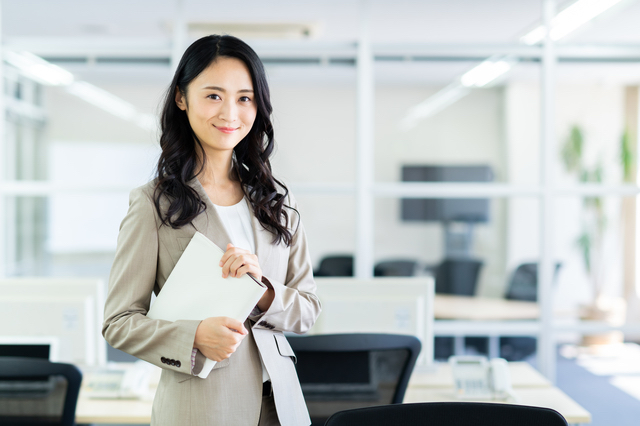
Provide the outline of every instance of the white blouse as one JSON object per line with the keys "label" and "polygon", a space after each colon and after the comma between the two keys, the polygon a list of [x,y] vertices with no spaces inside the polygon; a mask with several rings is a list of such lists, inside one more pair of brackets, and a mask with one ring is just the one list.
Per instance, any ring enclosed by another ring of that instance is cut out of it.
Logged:
{"label": "white blouse", "polygon": [[[248,203],[243,199],[238,203],[231,206],[222,206],[214,205],[215,208],[234,246],[249,251],[255,255],[255,240],[253,234],[251,223],[251,218],[252,214],[249,210]],[[227,247],[220,247],[225,251]]]}

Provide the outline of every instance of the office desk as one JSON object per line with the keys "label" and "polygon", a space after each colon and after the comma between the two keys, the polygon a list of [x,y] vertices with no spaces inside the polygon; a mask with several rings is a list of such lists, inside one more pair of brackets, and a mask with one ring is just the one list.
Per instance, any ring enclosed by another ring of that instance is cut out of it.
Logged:
{"label": "office desk", "polygon": [[[551,408],[557,411],[563,415],[569,424],[582,424],[591,422],[591,414],[587,411],[559,389],[554,387],[534,387],[532,388],[514,388],[514,392],[519,399],[518,404],[525,405]],[[422,388],[412,387],[407,390],[404,400],[405,403],[424,402],[442,402],[461,401],[455,398],[453,388]],[[502,401],[496,401],[494,402],[505,403]]]}
{"label": "office desk", "polygon": [[[89,398],[91,385],[104,380],[105,376],[103,371],[98,370],[97,374],[91,370],[83,372],[84,376],[76,410],[76,424],[149,424],[151,415],[153,399],[160,379],[161,369],[154,366],[150,366],[148,393],[142,399],[93,399]],[[133,363],[123,363],[117,366],[117,370],[125,370],[133,367]]]}
{"label": "office desk", "polygon": [[[76,424],[150,424],[152,401],[116,400],[89,400],[81,395],[76,412]],[[554,387],[538,388],[516,388],[515,392],[520,399],[519,404],[552,408],[561,413],[567,420],[571,424],[589,423],[591,419],[589,412],[579,405],[560,390]],[[456,401],[453,392],[453,388],[433,388],[410,386],[405,396],[404,402],[408,403],[415,402],[437,402]]]}
{"label": "office desk", "polygon": [[[550,382],[528,364],[524,363],[509,363],[510,371],[514,390],[520,399],[520,404],[553,408],[563,414],[569,423],[587,423],[591,421],[590,414],[560,390],[552,386]],[[89,399],[85,389],[81,389],[76,412],[76,423],[81,424],[150,424],[152,401],[157,380],[152,380],[149,395],[143,400],[95,400]],[[455,401],[453,390],[453,380],[449,364],[439,364],[435,371],[415,371],[411,378],[404,402],[422,402]]]}
{"label": "office desk", "polygon": [[484,321],[491,320],[530,320],[539,318],[539,308],[536,302],[519,301],[470,296],[436,294],[434,300],[434,315],[435,319],[466,320]]}
{"label": "office desk", "polygon": [[[409,388],[453,388],[453,383],[451,367],[449,363],[437,363],[434,370],[421,370],[418,366],[411,377],[409,383]],[[553,386],[551,382],[526,362],[511,362],[508,363],[512,386],[515,388],[549,388]]]}
{"label": "office desk", "polygon": [[76,422],[78,425],[83,424],[149,424],[151,419],[152,399],[138,400],[96,400],[88,399],[81,390],[76,410]]}
{"label": "office desk", "polygon": [[89,399],[80,392],[76,409],[76,423],[80,425],[83,424],[102,424],[106,423],[113,424],[147,424],[151,423],[151,410],[152,400],[129,400],[125,399],[119,400]]}
{"label": "office desk", "polygon": [[[441,336],[454,335],[454,353],[460,355],[464,353],[464,337],[473,335],[480,336],[489,336],[489,343],[488,354],[490,358],[500,357],[499,342],[499,337],[506,335],[537,335],[539,328],[539,305],[535,302],[531,302],[468,296],[436,294],[434,300],[434,334]],[[522,333],[524,328],[528,333]],[[519,320],[517,324],[512,321]],[[511,328],[515,332],[510,332]]]}
{"label": "office desk", "polygon": [[[508,363],[514,392],[519,399],[518,404],[551,408],[559,412],[566,418],[568,423],[572,424],[591,423],[591,414],[558,388],[557,388],[529,364],[520,362]],[[438,402],[459,401],[454,394],[453,378],[450,365],[446,363],[436,364],[436,371],[416,371],[412,376],[404,399],[405,403],[418,402]]]}

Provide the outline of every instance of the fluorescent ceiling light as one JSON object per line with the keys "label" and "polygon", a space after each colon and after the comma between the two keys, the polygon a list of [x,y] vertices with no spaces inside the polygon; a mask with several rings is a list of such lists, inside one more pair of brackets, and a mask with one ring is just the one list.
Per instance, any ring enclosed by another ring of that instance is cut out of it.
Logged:
{"label": "fluorescent ceiling light", "polygon": [[403,119],[401,123],[401,129],[408,130],[412,128],[422,119],[437,113],[466,95],[469,91],[469,89],[458,84],[454,83],[442,89],[419,104],[410,109],[407,114]]}
{"label": "fluorescent ceiling light", "polygon": [[[622,1],[623,0],[578,0],[557,14],[553,19],[551,25],[550,38],[555,41],[567,35],[594,18]],[[524,44],[533,45],[539,43],[544,39],[545,33],[545,26],[539,26],[525,35],[520,39]]]}
{"label": "fluorescent ceiling light", "polygon": [[544,39],[545,35],[545,27],[541,25],[536,28],[520,38],[521,42],[528,45],[534,45],[540,42]]}
{"label": "fluorescent ceiling light", "polygon": [[154,115],[150,114],[139,113],[134,105],[116,96],[111,93],[89,83],[82,81],[77,81],[67,87],[68,92],[101,109],[125,120],[129,121],[146,130],[153,131],[158,130],[158,124]]}
{"label": "fluorescent ceiling light", "polygon": [[59,86],[66,86],[67,91],[83,100],[116,116],[133,123],[146,130],[156,131],[158,127],[156,118],[150,114],[139,113],[132,104],[102,89],[84,81],[75,81],[73,74],[66,70],[49,62],[42,58],[29,52],[22,52],[4,51],[4,59],[18,69],[29,78],[41,84]]}
{"label": "fluorescent ceiling light", "polygon": [[28,77],[42,84],[58,86],[71,84],[74,80],[73,74],[64,69],[49,62],[29,52],[22,52],[4,51],[4,57],[6,61],[17,68]]}
{"label": "fluorescent ceiling light", "polygon": [[140,127],[147,130],[152,131],[158,131],[158,122],[157,117],[151,114],[138,113],[136,117],[133,121]]}
{"label": "fluorescent ceiling light", "polygon": [[68,92],[114,115],[129,121],[134,119],[137,115],[136,109],[132,104],[100,88],[84,81],[77,81],[67,87]]}
{"label": "fluorescent ceiling light", "polygon": [[[444,109],[469,93],[470,88],[479,87],[484,87],[509,71],[516,62],[507,56],[488,59],[461,76],[458,82],[451,84],[408,111],[406,117],[402,120],[401,127],[405,130],[412,128],[422,119],[426,118]],[[552,40],[558,40],[612,7],[624,0],[578,0],[557,14],[552,21],[550,36]],[[537,44],[543,40],[546,34],[545,26],[539,26],[520,38],[521,42],[531,45]]]}
{"label": "fluorescent ceiling light", "polygon": [[482,87],[488,84],[507,72],[511,69],[511,64],[504,60],[493,61],[491,60],[487,60],[465,73],[460,79],[461,84],[466,87]]}

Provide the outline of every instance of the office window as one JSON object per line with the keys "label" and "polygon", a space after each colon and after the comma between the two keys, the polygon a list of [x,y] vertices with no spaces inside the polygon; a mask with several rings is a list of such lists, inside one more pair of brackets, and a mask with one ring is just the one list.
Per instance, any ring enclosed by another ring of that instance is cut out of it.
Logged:
{"label": "office window", "polygon": [[[522,264],[539,262],[539,201],[532,197],[512,197],[508,198],[487,198],[485,220],[475,222],[449,221],[428,215],[421,219],[414,217],[402,218],[413,205],[403,203],[403,199],[383,198],[376,200],[375,264],[397,260],[410,260],[416,262],[415,275],[437,274],[437,268],[449,261],[472,261],[478,264],[473,267],[464,262],[471,282],[464,285],[474,295],[502,298],[508,290],[509,283],[516,268]],[[467,202],[471,207],[474,200],[446,199],[431,199],[426,209],[435,208],[452,201]]]}
{"label": "office window", "polygon": [[294,188],[294,194],[297,200],[301,217],[307,234],[309,249],[313,266],[316,271],[322,259],[328,256],[342,255],[355,256],[355,237],[356,205],[354,197],[350,195],[332,195],[320,194],[316,195],[303,192],[297,196]]}
{"label": "office window", "polygon": [[554,165],[559,183],[567,185],[582,183],[616,185],[636,182],[637,151],[635,143],[637,127],[638,93],[640,62],[611,63],[598,61],[590,64],[583,63],[561,62],[558,66],[558,82],[556,100],[557,155],[554,156]]}
{"label": "office window", "polygon": [[559,197],[555,204],[556,220],[554,231],[554,256],[559,264],[559,272],[554,283],[554,311],[558,320],[566,322],[570,320],[581,319],[604,321],[612,325],[621,325],[627,321],[634,322],[638,319],[633,307],[638,302],[638,292],[635,284],[637,256],[637,239],[636,235],[637,209],[635,197],[603,196],[584,197],[574,196]]}
{"label": "office window", "polygon": [[[272,158],[274,175],[290,183],[352,184],[355,180],[355,114],[354,69],[349,67],[347,75],[339,75],[336,83],[324,73],[307,75],[301,82],[300,77],[292,83],[285,84],[276,72],[271,82],[271,94],[274,111],[272,119],[275,130],[276,149]],[[331,74],[331,70],[327,70],[326,74]]]}
{"label": "office window", "polygon": [[[497,81],[482,87],[466,87],[459,83],[464,75],[483,61],[445,61],[384,62],[376,65],[376,70],[386,76],[376,80],[375,145],[376,170],[375,179],[379,182],[401,181],[400,166],[406,164],[473,165],[488,165],[494,173],[493,181],[523,184],[536,184],[539,180],[539,93],[540,65],[536,64],[525,60],[510,59],[511,69]],[[396,82],[389,80],[389,73],[399,76]]]}

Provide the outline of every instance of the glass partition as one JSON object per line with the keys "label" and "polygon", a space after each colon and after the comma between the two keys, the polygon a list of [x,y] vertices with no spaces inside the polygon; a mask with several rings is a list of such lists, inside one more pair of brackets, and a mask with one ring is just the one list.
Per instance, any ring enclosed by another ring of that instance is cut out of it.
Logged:
{"label": "glass partition", "polygon": [[[491,174],[484,179],[474,178],[466,181],[509,183],[531,185],[539,183],[540,98],[539,93],[540,67],[537,62],[513,62],[512,67],[506,74],[484,87],[466,87],[460,83],[460,77],[483,62],[451,61],[447,62],[427,61],[418,63],[410,62],[381,63],[376,65],[377,73],[408,76],[393,83],[388,76],[378,78],[376,91],[375,144],[376,169],[374,178],[379,182],[399,182],[403,180],[402,167],[410,165],[457,166],[462,165],[486,166]],[[465,181],[464,179],[442,178],[442,180]]]}

